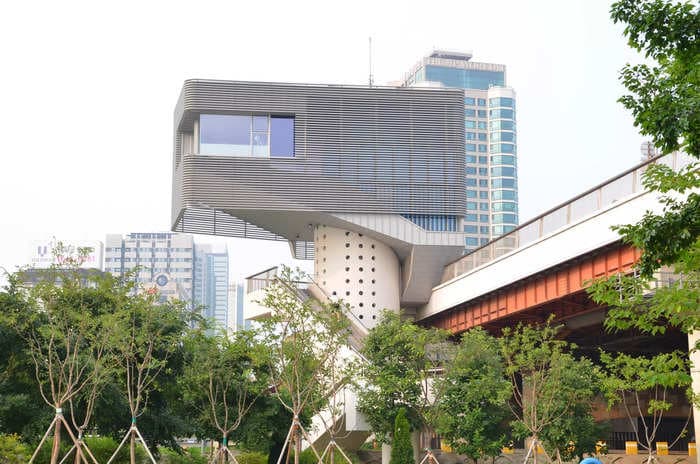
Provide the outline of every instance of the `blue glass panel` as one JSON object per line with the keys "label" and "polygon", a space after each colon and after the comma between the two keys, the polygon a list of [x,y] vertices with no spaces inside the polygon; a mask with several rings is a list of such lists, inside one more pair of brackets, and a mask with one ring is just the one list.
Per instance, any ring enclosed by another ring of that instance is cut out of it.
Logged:
{"label": "blue glass panel", "polygon": [[477,192],[473,190],[467,190],[466,193],[467,198],[476,198],[477,194]]}
{"label": "blue glass panel", "polygon": [[466,181],[466,186],[476,186],[477,184],[477,180],[474,178],[467,178]]}
{"label": "blue glass panel", "polygon": [[465,116],[468,117],[476,117],[476,110],[472,109],[465,109]]}
{"label": "blue glass panel", "polygon": [[490,110],[490,117],[493,119],[514,119],[514,111],[510,109],[492,109],[494,110]]}
{"label": "blue glass panel", "polygon": [[491,169],[491,175],[495,177],[504,176],[509,177],[513,177],[516,175],[514,167],[494,167],[492,168]]}
{"label": "blue glass panel", "polygon": [[266,116],[253,116],[253,131],[256,131],[267,132],[268,128],[268,117]]}
{"label": "blue glass panel", "polygon": [[469,89],[477,89],[486,90],[492,86],[505,86],[505,73],[496,71],[470,70],[453,68],[438,66],[425,66],[425,80],[430,81],[440,82],[449,87],[453,87]]}
{"label": "blue glass panel", "polygon": [[466,168],[466,174],[471,175],[476,175],[477,172],[476,167],[472,167],[468,166]]}
{"label": "blue glass panel", "polygon": [[200,154],[229,155],[246,155],[250,154],[250,138],[251,116],[227,115],[212,115],[202,114],[200,117]]}
{"label": "blue glass panel", "polygon": [[465,244],[468,246],[478,246],[479,242],[477,237],[466,237],[465,240]]}
{"label": "blue glass panel", "polygon": [[476,145],[472,143],[467,143],[466,146],[466,150],[468,151],[472,151],[472,152],[476,151]]}
{"label": "blue glass panel", "polygon": [[495,191],[492,191],[492,195],[491,196],[492,200],[502,200],[500,199],[509,200],[517,200],[517,192],[516,192],[512,190],[499,190]]}
{"label": "blue glass panel", "polygon": [[478,110],[477,112],[477,116],[480,118],[485,118],[487,117],[487,113],[486,110]]}
{"label": "blue glass panel", "polygon": [[477,100],[478,106],[485,106],[486,104],[486,100],[482,98],[480,98]]}
{"label": "blue glass panel", "polygon": [[477,125],[478,129],[482,129],[483,130],[487,129],[487,122],[485,121],[478,121]]}
{"label": "blue glass panel", "polygon": [[465,120],[465,128],[469,129],[473,129],[476,128],[476,121],[474,120]]}
{"label": "blue glass panel", "polygon": [[488,152],[487,151],[487,145],[485,144],[479,144],[478,147],[478,151],[484,153]]}
{"label": "blue glass panel", "polygon": [[482,199],[488,199],[489,197],[489,192],[487,191],[479,191],[479,198]]}
{"label": "blue glass panel", "polygon": [[478,183],[479,187],[488,187],[488,180],[486,179],[479,179]]}
{"label": "blue glass panel", "polygon": [[482,215],[479,215],[480,220],[479,222],[487,223],[491,220],[490,219],[489,215],[487,215],[481,214]]}
{"label": "blue glass panel", "polygon": [[466,213],[465,218],[466,221],[477,222],[478,218],[477,219],[477,214],[467,214]]}
{"label": "blue glass panel", "polygon": [[480,240],[480,244],[483,245],[487,245],[485,244],[489,243],[489,239],[487,238],[481,238]]}
{"label": "blue glass panel", "polygon": [[488,211],[489,209],[489,203],[485,202],[483,202],[479,204],[479,209],[483,211]]}
{"label": "blue glass panel", "polygon": [[495,202],[493,203],[492,204],[492,211],[504,211],[517,212],[517,204],[512,202]]}
{"label": "blue glass panel", "polygon": [[470,201],[466,202],[466,206],[467,210],[476,210],[477,208],[477,203],[475,202],[468,202]]}
{"label": "blue glass panel", "polygon": [[468,163],[476,163],[476,157],[475,155],[471,155],[467,154],[465,157],[465,161]]}
{"label": "blue glass panel", "polygon": [[466,105],[475,105],[475,98],[471,97],[465,97],[464,101]]}
{"label": "blue glass panel", "polygon": [[[482,234],[487,235],[489,234],[489,227],[487,226],[480,226],[479,228],[479,232]],[[483,238],[482,240],[484,240]],[[485,240],[487,240],[486,238]]]}
{"label": "blue glass panel", "polygon": [[286,116],[271,116],[270,121],[270,156],[275,157],[295,157],[294,136],[294,117]]}
{"label": "blue glass panel", "polygon": [[477,136],[479,141],[486,141],[487,139],[487,134],[485,133],[478,133]]}
{"label": "blue glass panel", "polygon": [[489,99],[489,107],[506,107],[513,108],[514,106],[514,101],[512,98],[504,97],[496,97],[498,98],[493,98]]}
{"label": "blue glass panel", "polygon": [[514,179],[502,178],[504,179],[492,179],[491,184],[493,188],[515,188],[517,187],[516,180]]}
{"label": "blue glass panel", "polygon": [[476,133],[472,132],[466,132],[465,134],[466,140],[474,140],[476,137]]}
{"label": "blue glass panel", "polygon": [[474,225],[464,225],[464,232],[466,233],[470,233],[474,234],[478,233],[478,226]]}
{"label": "blue glass panel", "polygon": [[513,155],[493,155],[495,156],[491,156],[491,164],[493,165],[497,165],[501,164],[506,165],[510,165],[515,166],[516,164],[516,157]]}
{"label": "blue glass panel", "polygon": [[515,130],[515,122],[511,120],[498,120],[494,121],[489,121],[489,128],[492,130]]}

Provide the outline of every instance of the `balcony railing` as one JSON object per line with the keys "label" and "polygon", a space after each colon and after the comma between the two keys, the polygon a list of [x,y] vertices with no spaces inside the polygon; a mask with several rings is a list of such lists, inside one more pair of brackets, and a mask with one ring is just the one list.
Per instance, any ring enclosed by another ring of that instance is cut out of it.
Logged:
{"label": "balcony railing", "polygon": [[641,177],[651,162],[664,164],[675,170],[679,170],[691,163],[690,156],[675,152],[670,154],[647,161],[591,189],[527,222],[510,232],[486,244],[446,266],[443,273],[442,283],[451,280],[512,251],[531,243],[563,227],[574,223],[627,197],[644,191]]}

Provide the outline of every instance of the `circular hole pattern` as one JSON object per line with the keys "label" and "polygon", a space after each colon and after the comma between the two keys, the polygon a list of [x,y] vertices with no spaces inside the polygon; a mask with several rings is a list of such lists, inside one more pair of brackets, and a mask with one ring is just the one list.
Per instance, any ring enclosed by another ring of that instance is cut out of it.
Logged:
{"label": "circular hole pattern", "polygon": [[346,260],[349,260],[350,258],[349,254],[348,256],[347,254],[345,257]]}
{"label": "circular hole pattern", "polygon": [[363,302],[359,303],[359,307],[363,307],[365,305],[362,303]]}
{"label": "circular hole pattern", "polygon": [[360,255],[359,254],[358,259],[362,260],[364,258],[362,257],[364,256]]}
{"label": "circular hole pattern", "polygon": [[371,268],[371,271],[374,272],[375,272],[375,268]]}
{"label": "circular hole pattern", "polygon": [[359,319],[363,319],[365,317],[361,314],[357,317],[359,317]]}
{"label": "circular hole pattern", "polygon": [[345,281],[347,283],[345,284],[350,283],[350,279],[346,279]]}
{"label": "circular hole pattern", "polygon": [[345,267],[345,271],[348,272],[349,272],[350,268],[349,267]]}
{"label": "circular hole pattern", "polygon": [[375,308],[376,307],[376,303],[372,303],[372,307]]}
{"label": "circular hole pattern", "polygon": [[350,234],[349,230],[348,232],[347,230],[345,233],[346,236],[349,236]]}
{"label": "circular hole pattern", "polygon": [[371,282],[373,284],[377,283],[376,282],[375,279],[372,279]]}
{"label": "circular hole pattern", "polygon": [[375,256],[371,256],[371,260],[375,260]]}
{"label": "circular hole pattern", "polygon": [[358,244],[359,248],[363,248],[363,244],[359,244],[359,246]]}
{"label": "circular hole pattern", "polygon": [[351,244],[347,243],[345,244],[346,248],[349,248],[351,246],[349,245]]}
{"label": "circular hole pattern", "polygon": [[[362,284],[363,283],[363,279],[359,279],[359,283]],[[350,280],[346,281],[349,282],[349,281]]]}
{"label": "circular hole pattern", "polygon": [[350,292],[348,291],[346,291],[346,296],[349,296],[350,294]]}
{"label": "circular hole pattern", "polygon": [[[375,247],[375,245],[373,244],[371,244],[371,248],[374,249]],[[324,237],[325,239],[325,236]]]}
{"label": "circular hole pattern", "polygon": [[361,272],[363,272],[363,267],[360,267],[359,270]]}
{"label": "circular hole pattern", "polygon": [[359,295],[363,295],[363,291],[359,291]]}

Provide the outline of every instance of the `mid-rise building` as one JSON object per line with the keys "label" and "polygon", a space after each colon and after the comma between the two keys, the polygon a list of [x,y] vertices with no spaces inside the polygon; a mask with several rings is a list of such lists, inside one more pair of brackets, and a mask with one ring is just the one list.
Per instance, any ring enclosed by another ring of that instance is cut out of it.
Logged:
{"label": "mid-rise building", "polygon": [[232,283],[229,285],[228,314],[228,322],[227,329],[229,333],[239,330],[250,328],[250,321],[244,319],[244,285],[241,283]]}
{"label": "mid-rise building", "polygon": [[105,244],[105,271],[117,275],[122,275],[127,272],[135,272],[134,279],[141,285],[155,284],[163,291],[172,292],[169,296],[177,297],[191,303],[194,277],[194,243],[191,235],[168,232],[149,233],[107,234]]}
{"label": "mid-rise building", "polygon": [[194,271],[193,300],[194,304],[202,308],[202,315],[207,319],[215,322],[218,328],[228,328],[228,269],[229,263],[227,250],[225,246],[218,250],[211,244],[196,244],[194,258],[195,262]]}
{"label": "mid-rise building", "polygon": [[404,86],[439,86],[464,89],[466,201],[466,209],[464,214],[465,250],[470,251],[517,227],[518,221],[517,154],[515,108],[515,91],[506,85],[506,66],[499,64],[473,62],[471,53],[463,53],[437,50],[419,61],[407,75],[404,81]]}

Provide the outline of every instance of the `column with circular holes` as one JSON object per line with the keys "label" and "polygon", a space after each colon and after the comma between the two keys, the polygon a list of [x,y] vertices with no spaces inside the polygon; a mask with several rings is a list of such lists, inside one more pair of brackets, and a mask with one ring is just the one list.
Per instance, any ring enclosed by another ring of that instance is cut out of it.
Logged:
{"label": "column with circular holes", "polygon": [[353,313],[363,325],[372,329],[379,321],[382,309],[399,310],[400,276],[400,265],[397,257],[390,247],[363,234],[320,225],[315,228],[314,238],[315,248],[315,280],[334,300],[341,299],[350,305]]}

